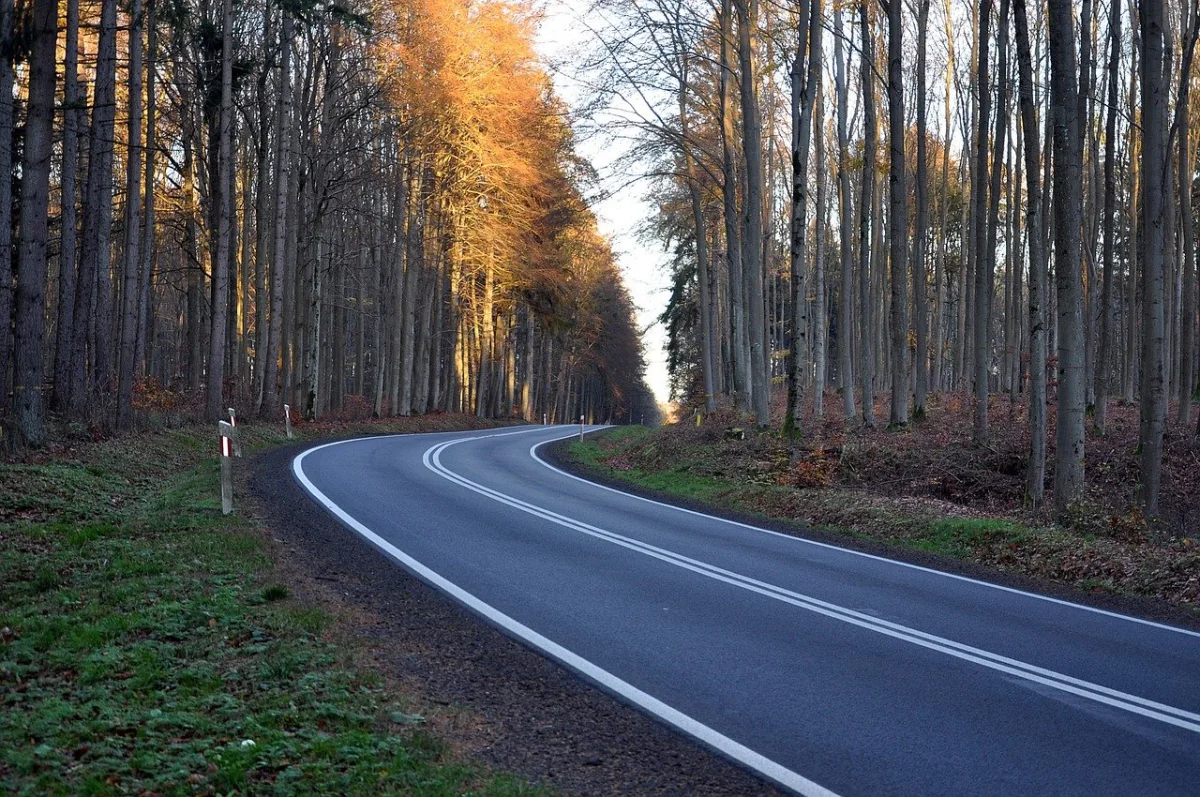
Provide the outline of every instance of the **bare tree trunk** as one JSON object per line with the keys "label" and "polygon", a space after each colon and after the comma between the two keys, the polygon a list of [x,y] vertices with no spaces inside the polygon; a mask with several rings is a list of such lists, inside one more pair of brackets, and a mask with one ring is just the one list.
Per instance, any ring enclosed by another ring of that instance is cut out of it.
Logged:
{"label": "bare tree trunk", "polygon": [[1141,451],[1141,497],[1147,517],[1153,518],[1157,515],[1161,476],[1162,447],[1166,413],[1164,295],[1164,191],[1166,162],[1167,90],[1163,79],[1164,59],[1170,56],[1164,52],[1164,12],[1162,0],[1142,0],[1138,4],[1142,46],[1141,96],[1142,102],[1142,173],[1143,177],[1141,258],[1143,295],[1141,409],[1139,442]]}
{"label": "bare tree trunk", "polygon": [[701,372],[704,392],[705,412],[712,413],[716,408],[713,348],[713,331],[709,258],[707,235],[700,189],[691,147],[687,103],[689,71],[688,57],[685,53],[682,58],[678,105],[681,134],[680,146],[684,160],[684,167],[691,206],[696,252],[696,272],[699,303]]}
{"label": "bare tree trunk", "polygon": [[107,296],[110,262],[109,244],[112,218],[112,171],[114,123],[115,119],[116,15],[115,0],[105,0],[102,5],[89,142],[88,173],[85,191],[82,246],[72,325],[72,358],[69,395],[69,414],[81,419],[90,403],[88,349],[95,364],[105,360],[109,343],[102,306],[111,300]]}
{"label": "bare tree trunk", "polygon": [[918,38],[916,110],[917,159],[916,168],[916,188],[917,214],[913,248],[912,278],[914,291],[913,299],[916,333],[914,416],[918,419],[924,418],[929,374],[927,272],[926,263],[926,246],[929,219],[928,200],[928,186],[926,100],[926,58],[928,21],[930,0],[920,0],[918,7]]}
{"label": "bare tree trunk", "polygon": [[1105,131],[1104,196],[1102,243],[1103,270],[1101,294],[1099,351],[1095,373],[1096,392],[1094,415],[1094,423],[1098,434],[1105,434],[1107,411],[1107,400],[1111,377],[1110,353],[1112,345],[1112,328],[1114,317],[1112,292],[1116,203],[1115,153],[1118,86],[1117,79],[1119,66],[1121,33],[1121,3],[1115,2],[1111,4],[1109,23],[1110,47],[1108,66],[1108,107]]}
{"label": "bare tree trunk", "polygon": [[741,90],[746,176],[743,226],[746,244],[744,262],[746,303],[748,308],[748,334],[750,342],[750,361],[751,403],[757,426],[766,427],[769,422],[769,388],[767,355],[764,349],[765,313],[763,290],[763,174],[761,117],[754,60],[757,19],[757,0],[736,0],[738,19],[738,46],[741,77]]}
{"label": "bare tree trunk", "polygon": [[943,373],[945,349],[945,311],[947,303],[947,291],[945,273],[947,230],[949,218],[949,144],[952,123],[951,102],[955,66],[954,31],[950,0],[944,0],[945,33],[947,44],[947,59],[945,81],[944,114],[944,128],[942,132],[941,218],[938,233],[935,266],[935,285],[933,339],[933,357],[931,379],[933,392],[940,392],[943,388]]}
{"label": "bare tree trunk", "polygon": [[841,279],[840,285],[838,331],[839,377],[842,392],[844,416],[847,422],[855,416],[853,357],[853,276],[851,239],[852,219],[852,203],[849,170],[848,99],[848,82],[846,78],[843,48],[843,23],[840,5],[834,5],[835,81],[837,97],[838,178],[840,263]]}
{"label": "bare tree trunk", "polygon": [[211,420],[224,416],[223,388],[229,293],[229,268],[233,204],[235,199],[229,188],[232,174],[232,131],[234,108],[232,98],[233,43],[232,32],[233,19],[232,0],[223,0],[220,125],[218,162],[219,174],[215,182],[219,187],[219,215],[216,253],[212,263],[213,285],[213,305],[211,311],[211,327],[207,385],[206,414]]}
{"label": "bare tree trunk", "polygon": [[824,125],[824,89],[818,80],[815,103],[817,180],[816,199],[816,214],[814,236],[816,243],[814,259],[814,329],[815,379],[813,394],[814,415],[819,419],[823,417],[823,402],[827,368],[827,337],[825,243],[825,226],[827,207],[825,132]]}
{"label": "bare tree trunk", "polygon": [[1179,375],[1177,422],[1185,425],[1189,422],[1192,396],[1195,389],[1194,356],[1194,345],[1196,302],[1196,239],[1192,200],[1193,178],[1195,164],[1191,153],[1190,116],[1189,104],[1194,53],[1200,28],[1200,6],[1193,0],[1190,11],[1191,29],[1185,48],[1177,98],[1175,127],[1178,138],[1178,182],[1183,259],[1183,272],[1181,276],[1182,310],[1180,314],[1179,347]]}
{"label": "bare tree trunk", "polygon": [[991,104],[991,88],[989,80],[989,52],[992,0],[980,0],[979,11],[977,76],[978,98],[978,119],[976,127],[975,169],[972,184],[972,197],[974,222],[975,266],[973,329],[975,415],[974,430],[976,441],[982,443],[988,439],[988,364],[988,344],[990,325],[989,303],[992,277],[987,265],[991,262],[987,250],[989,228],[984,226],[988,211],[989,165],[988,161],[989,123]]}
{"label": "bare tree trunk", "polygon": [[490,417],[492,372],[495,367],[493,360],[494,322],[494,252],[489,252],[488,260],[485,266],[483,296],[480,314],[481,330],[479,365],[479,375],[476,387],[476,403],[475,412],[478,417]]}
{"label": "bare tree trunk", "polygon": [[1082,497],[1084,488],[1085,412],[1083,301],[1081,279],[1081,201],[1082,185],[1075,42],[1071,0],[1048,0],[1051,79],[1051,115],[1053,123],[1053,192],[1055,236],[1055,264],[1058,310],[1058,372],[1056,454],[1054,488],[1055,510],[1061,516]]}
{"label": "bare tree trunk", "polygon": [[54,111],[57,8],[57,0],[34,0],[29,21],[29,84],[22,177],[20,226],[21,234],[15,300],[15,350],[14,403],[17,426],[28,445],[39,446],[45,441],[45,409],[43,400],[45,303],[50,168]]}
{"label": "bare tree trunk", "polygon": [[[0,417],[6,415],[9,401],[9,371],[14,359],[12,355],[13,285],[12,216],[12,169],[13,109],[12,90],[14,78],[14,5],[12,0],[0,0]],[[63,247],[60,270],[67,274],[60,277],[60,296],[64,290],[73,291],[74,247],[74,231],[68,236],[65,226],[67,216],[64,211]],[[68,32],[67,72],[69,82],[77,61],[77,47],[73,52],[71,46],[75,41]],[[64,207],[74,198],[73,173],[69,181],[64,175],[63,185]],[[78,6],[71,0],[67,15],[70,21],[73,7],[77,33]],[[60,382],[55,382],[55,402],[60,401]],[[64,139],[69,138],[70,128],[65,128]],[[68,110],[67,115],[73,121],[72,111]],[[73,224],[74,208],[72,204],[71,218]],[[70,317],[70,310],[60,316]],[[68,154],[64,148],[64,164]]]}
{"label": "bare tree trunk", "polygon": [[721,31],[721,78],[719,88],[722,158],[722,191],[732,328],[733,391],[738,407],[749,409],[749,340],[746,329],[745,277],[741,255],[741,238],[738,227],[739,214],[737,205],[738,183],[738,171],[735,162],[736,147],[734,125],[734,74],[731,60],[733,47],[731,0],[722,0],[720,19]]}
{"label": "bare tree trunk", "polygon": [[[1141,257],[1130,256],[1126,285],[1126,306],[1123,315],[1125,331],[1124,359],[1125,365],[1122,382],[1122,398],[1129,405],[1135,400],[1135,388],[1137,369],[1136,357],[1138,349],[1137,342],[1140,325],[1134,321],[1139,316],[1140,288],[1140,277],[1138,273]],[[1131,155],[1129,161],[1131,196],[1129,203],[1129,240],[1136,247],[1140,233],[1139,214],[1133,211],[1134,204],[1141,195],[1141,173],[1138,167],[1140,158]],[[1133,50],[1134,67],[1131,74],[1128,92],[1129,107],[1135,107],[1140,71],[1139,43]],[[1137,126],[1129,125],[1129,148],[1131,153],[1136,152],[1139,138]],[[1138,40],[1138,20],[1131,13],[1130,24],[1136,44]]]}
{"label": "bare tree trunk", "polygon": [[[908,199],[905,157],[905,130],[903,84],[903,8],[899,0],[889,0],[885,4],[888,12],[889,26],[888,60],[889,136],[890,149],[889,172],[890,193],[889,226],[891,293],[891,330],[892,384],[890,426],[902,426],[909,421],[908,386],[907,263]],[[918,110],[919,118],[923,118],[923,110]]]}
{"label": "bare tree trunk", "polygon": [[150,353],[153,347],[150,319],[150,309],[154,300],[153,292],[156,240],[155,188],[157,133],[157,105],[155,73],[158,54],[156,0],[149,0],[146,5],[147,30],[146,97],[146,137],[144,150],[143,205],[142,237],[140,251],[137,325],[134,362],[137,375],[146,376],[150,370]]}
{"label": "bare tree trunk", "polygon": [[[54,369],[53,409],[63,413],[69,406],[75,295],[78,265],[77,209],[77,183],[80,122],[83,117],[78,74],[79,41],[79,0],[67,0],[64,60],[64,87],[63,156],[60,187],[61,203],[61,242],[59,264],[58,306]],[[0,264],[11,263],[11,151],[12,111],[11,95],[12,81],[11,48],[13,0],[0,0],[0,38],[4,55],[0,57]],[[10,272],[7,266],[0,265],[0,319],[7,320],[10,316],[4,305],[6,298],[3,282]],[[0,322],[0,360],[6,360],[8,325]],[[5,375],[0,368],[0,393],[4,393]],[[0,409],[6,399],[0,396]]]}
{"label": "bare tree trunk", "polygon": [[[821,69],[822,19],[821,0],[813,0],[808,6],[801,0],[799,42],[791,72],[792,155],[792,187],[790,222],[790,265],[792,292],[792,316],[791,365],[788,376],[788,400],[784,425],[784,436],[799,437],[804,410],[804,390],[809,368],[807,269],[807,215],[809,150],[812,131],[812,110],[819,83]],[[806,54],[805,41],[808,37]]]}
{"label": "bare tree trunk", "polygon": [[132,399],[138,314],[138,279],[141,267],[140,246],[142,216],[141,197],[141,158],[143,65],[142,36],[144,20],[142,0],[132,0],[130,7],[130,25],[128,41],[128,125],[124,235],[124,252],[121,296],[122,304],[116,417],[118,427],[127,428],[132,419]]}
{"label": "bare tree trunk", "polygon": [[861,85],[864,113],[864,151],[859,220],[860,235],[859,239],[860,354],[862,386],[862,411],[864,425],[869,428],[875,426],[874,397],[875,348],[871,320],[875,308],[872,300],[871,279],[871,237],[875,187],[876,127],[874,76],[875,65],[874,42],[867,1],[863,0],[859,5],[861,30]]}
{"label": "bare tree trunk", "polygon": [[414,190],[410,192],[409,202],[412,207],[407,226],[405,241],[407,252],[405,263],[403,297],[399,320],[402,326],[402,348],[398,362],[400,370],[400,386],[399,415],[410,415],[412,411],[412,379],[413,371],[415,308],[417,289],[417,276],[423,262],[423,219],[427,198],[425,194],[428,187],[428,179],[421,171],[413,169],[416,173]]}
{"label": "bare tree trunk", "polygon": [[282,15],[280,42],[279,90],[275,122],[275,172],[276,176],[273,256],[271,266],[270,312],[263,380],[264,394],[261,411],[265,415],[275,415],[280,409],[279,384],[285,276],[288,272],[287,245],[288,199],[290,189],[292,157],[289,132],[292,122],[291,57],[292,15],[284,8]]}

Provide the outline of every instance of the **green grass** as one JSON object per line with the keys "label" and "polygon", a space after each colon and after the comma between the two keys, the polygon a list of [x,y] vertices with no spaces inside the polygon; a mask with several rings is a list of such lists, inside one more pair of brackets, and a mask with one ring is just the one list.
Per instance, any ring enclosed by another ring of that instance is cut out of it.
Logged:
{"label": "green grass", "polygon": [[908,538],[909,545],[920,550],[962,558],[971,558],[976,550],[1000,544],[1019,545],[1029,538],[1032,533],[1025,526],[1009,521],[985,518],[946,518],[931,520],[924,525],[924,531]]}
{"label": "green grass", "polygon": [[[322,608],[295,602],[287,585],[266,582],[271,562],[259,532],[245,520],[220,516],[216,464],[208,430],[185,429],[106,442],[81,452],[77,461],[0,467],[0,792],[5,794],[272,793],[462,795],[522,795],[536,793],[523,783],[458,762],[373,672],[359,670],[323,636],[334,620]],[[260,448],[283,440],[276,433],[247,441]]]}

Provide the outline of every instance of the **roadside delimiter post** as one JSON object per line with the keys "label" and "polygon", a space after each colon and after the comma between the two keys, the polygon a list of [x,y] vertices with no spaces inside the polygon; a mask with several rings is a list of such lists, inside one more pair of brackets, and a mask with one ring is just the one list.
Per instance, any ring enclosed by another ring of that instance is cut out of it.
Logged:
{"label": "roadside delimiter post", "polygon": [[293,438],[293,434],[290,417],[290,407],[288,404],[284,404],[284,413],[286,436],[289,440]]}
{"label": "roadside delimiter post", "polygon": [[236,413],[233,407],[228,408],[230,427],[231,425],[233,432],[232,439],[234,456],[239,457],[243,457],[240,435],[236,421]]}
{"label": "roadside delimiter post", "polygon": [[584,415],[580,415],[580,441],[583,442],[584,432]]}
{"label": "roadside delimiter post", "polygon": [[233,513],[232,454],[232,439],[234,432],[234,427],[226,421],[219,421],[220,448],[220,471],[222,512],[226,515]]}

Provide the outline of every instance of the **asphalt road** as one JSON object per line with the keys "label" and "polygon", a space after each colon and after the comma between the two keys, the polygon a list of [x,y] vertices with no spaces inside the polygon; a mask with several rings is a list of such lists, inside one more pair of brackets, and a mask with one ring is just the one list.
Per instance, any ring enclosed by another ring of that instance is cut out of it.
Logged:
{"label": "asphalt road", "polygon": [[1200,795],[1200,634],[776,533],[631,496],[559,471],[541,459],[537,447],[570,433],[570,427],[524,427],[517,430],[365,438],[316,446],[295,458],[292,471],[307,492],[343,522],[412,572],[508,632],[601,686],[766,777],[800,794],[1043,794]]}

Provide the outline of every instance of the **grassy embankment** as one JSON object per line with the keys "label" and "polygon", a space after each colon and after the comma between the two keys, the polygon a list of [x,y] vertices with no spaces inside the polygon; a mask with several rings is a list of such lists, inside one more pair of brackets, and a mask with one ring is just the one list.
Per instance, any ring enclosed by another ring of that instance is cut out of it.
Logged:
{"label": "grassy embankment", "polygon": [[[355,666],[351,654],[329,642],[334,619],[317,606],[299,604],[271,575],[273,554],[262,529],[245,519],[220,515],[214,431],[207,425],[60,448],[39,460],[0,467],[0,794],[364,793],[521,795],[535,793],[521,782],[457,762],[402,697],[385,693],[380,676]],[[280,429],[244,426],[247,451],[286,443]],[[418,422],[394,428],[371,424],[369,431],[418,431]],[[445,415],[432,421],[446,428],[465,422]],[[301,433],[327,435],[337,430],[323,427]]]}
{"label": "grassy embankment", "polygon": [[[878,489],[844,486],[846,464],[817,451],[792,462],[785,444],[777,440],[731,440],[682,425],[655,430],[625,426],[568,446],[568,456],[592,473],[670,495],[751,515],[785,521],[798,529],[808,529],[973,562],[990,568],[1091,591],[1158,598],[1200,613],[1200,547],[1191,538],[1152,539],[1141,533],[1122,533],[1121,517],[1095,529],[1068,528],[1033,522],[1025,513],[1003,512],[916,495],[890,494]],[[844,448],[842,458],[849,460],[850,448]]]}

